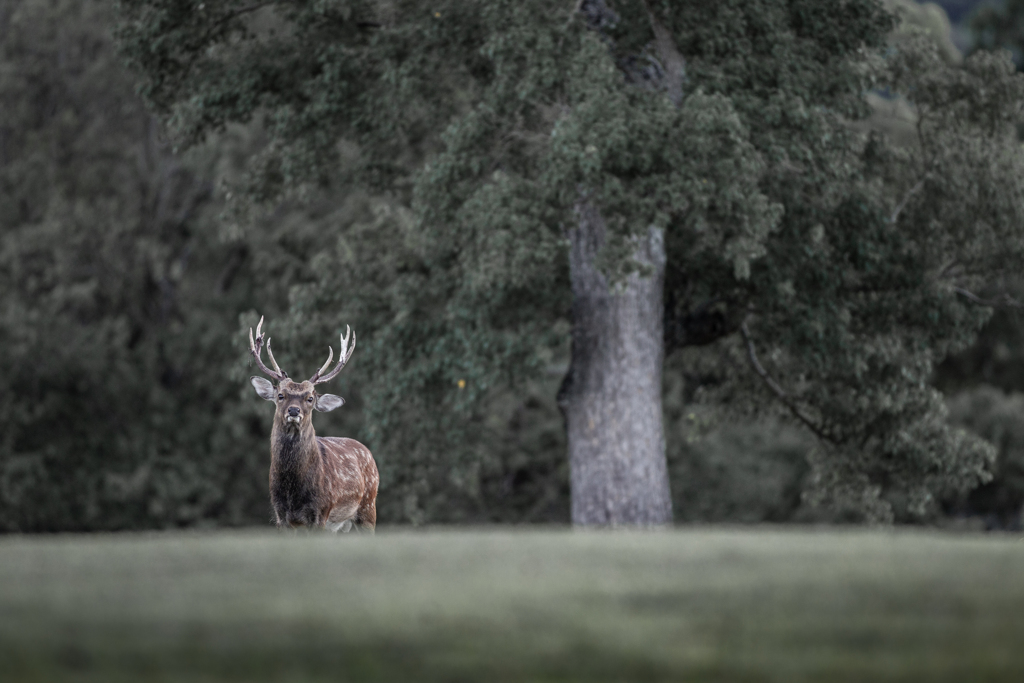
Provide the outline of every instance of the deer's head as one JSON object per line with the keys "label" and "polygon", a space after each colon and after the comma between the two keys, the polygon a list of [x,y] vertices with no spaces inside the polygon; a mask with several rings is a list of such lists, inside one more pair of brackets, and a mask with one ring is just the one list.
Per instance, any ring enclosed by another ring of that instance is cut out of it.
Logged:
{"label": "deer's head", "polygon": [[263,320],[261,316],[254,338],[250,327],[250,351],[259,369],[275,381],[273,382],[254,375],[250,380],[258,396],[276,404],[275,421],[279,427],[292,431],[298,431],[310,426],[312,410],[328,412],[345,404],[344,398],[331,394],[320,394],[315,389],[316,385],[330,381],[339,373],[354,352],[356,335],[347,328],[346,335],[340,337],[339,359],[335,367],[325,374],[333,358],[333,351],[330,347],[327,361],[310,379],[302,382],[293,381],[278,365],[272,353],[269,336],[266,340],[268,355],[273,369],[267,368],[261,360],[261,351],[265,338],[261,331]]}

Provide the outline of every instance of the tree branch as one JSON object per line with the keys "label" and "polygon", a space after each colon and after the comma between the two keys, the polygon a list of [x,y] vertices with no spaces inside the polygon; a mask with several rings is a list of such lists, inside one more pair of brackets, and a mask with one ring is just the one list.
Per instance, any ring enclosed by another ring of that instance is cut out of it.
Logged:
{"label": "tree branch", "polygon": [[953,272],[958,268],[962,268],[962,265],[958,259],[954,258],[939,271],[938,279],[945,279],[949,277],[957,277],[958,273]]}
{"label": "tree branch", "polygon": [[651,6],[650,0],[644,0],[644,4],[655,39],[655,45],[660,59],[665,69],[666,81],[666,90],[669,98],[678,108],[681,104],[683,99],[683,84],[686,79],[685,60],[679,51],[669,29],[656,17]]}
{"label": "tree branch", "polygon": [[927,176],[925,176],[918,181],[906,194],[897,206],[891,216],[889,220],[890,223],[895,224],[900,214],[912,196],[918,192],[922,188]]}
{"label": "tree branch", "polygon": [[772,378],[759,361],[749,331],[746,321],[739,327],[746,344],[749,361],[756,372],[771,390],[796,418],[811,430],[815,435],[824,440],[831,441],[828,435],[806,415],[800,409],[786,391]]}
{"label": "tree branch", "polygon": [[582,11],[584,0],[573,0],[573,7],[569,14],[567,21],[563,27],[563,31],[567,30],[576,18]]}
{"label": "tree branch", "polygon": [[961,287],[958,286],[953,288],[954,291],[975,303],[983,306],[1001,308],[1024,308],[1024,304],[1014,299],[1004,292],[999,299],[984,299]]}

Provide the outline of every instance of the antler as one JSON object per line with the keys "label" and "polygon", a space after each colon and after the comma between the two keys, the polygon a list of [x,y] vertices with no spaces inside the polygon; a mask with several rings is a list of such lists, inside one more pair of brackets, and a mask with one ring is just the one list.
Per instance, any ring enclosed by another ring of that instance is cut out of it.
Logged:
{"label": "antler", "polygon": [[264,339],[261,329],[263,322],[262,315],[256,329],[256,336],[254,341],[252,329],[250,327],[249,336],[249,344],[250,352],[260,370],[277,381],[280,381],[288,377],[287,373],[281,370],[276,361],[272,353],[269,336],[266,340],[266,347],[273,370],[268,369],[262,361],[260,354]]}
{"label": "antler", "polygon": [[[348,325],[346,325],[346,334],[340,337],[340,341],[339,358],[336,366],[325,376],[321,376],[324,371],[326,371],[333,358],[333,349],[329,346],[329,355],[327,360],[324,364],[309,380],[313,385],[327,382],[334,378],[341,370],[345,365],[354,351],[356,339],[354,331],[351,331]],[[349,349],[349,337],[351,337],[352,346]]]}

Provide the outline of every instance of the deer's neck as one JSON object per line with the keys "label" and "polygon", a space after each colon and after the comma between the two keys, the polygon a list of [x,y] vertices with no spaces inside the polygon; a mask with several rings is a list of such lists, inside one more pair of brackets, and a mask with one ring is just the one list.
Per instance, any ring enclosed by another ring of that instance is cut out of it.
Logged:
{"label": "deer's neck", "polygon": [[317,469],[320,463],[320,455],[315,433],[311,424],[301,430],[292,430],[275,425],[271,435],[272,457],[272,468],[279,472],[286,471],[300,473],[312,473]]}

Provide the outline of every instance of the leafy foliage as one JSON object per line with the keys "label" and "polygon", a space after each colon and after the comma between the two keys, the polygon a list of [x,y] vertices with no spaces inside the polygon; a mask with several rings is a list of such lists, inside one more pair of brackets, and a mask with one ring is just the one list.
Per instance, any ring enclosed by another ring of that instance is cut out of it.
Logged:
{"label": "leafy foliage", "polygon": [[43,531],[190,525],[202,522],[237,524],[265,518],[261,481],[262,429],[236,401],[237,385],[226,382],[226,367],[234,358],[229,342],[243,274],[233,248],[215,240],[210,182],[169,153],[158,134],[158,125],[132,91],[132,81],[117,59],[109,33],[110,7],[71,0],[54,3],[19,0],[0,9],[0,97],[5,103],[0,124],[0,343],[5,351],[0,358],[0,530]]}
{"label": "leafy foliage", "polygon": [[1019,63],[1024,45],[1024,3],[1019,0],[1005,0],[999,3],[985,3],[975,12],[970,21],[971,32],[977,49],[990,50],[1005,49],[1013,52],[1015,60]]}
{"label": "leafy foliage", "polygon": [[[681,107],[667,99],[645,4],[585,2],[578,14],[542,2],[417,3],[122,0],[121,48],[144,78],[141,93],[162,116],[178,146],[194,148],[186,161],[170,152],[112,53],[104,4],[19,0],[0,9],[0,91],[11,106],[0,112],[0,336],[6,353],[0,363],[0,527],[14,531],[262,522],[266,517],[266,417],[248,391],[242,333],[265,312],[284,366],[294,370],[319,365],[323,346],[347,323],[360,330],[359,354],[338,388],[352,407],[317,428],[358,435],[373,447],[383,474],[381,518],[393,522],[566,520],[567,477],[554,394],[567,357],[569,295],[564,232],[584,186],[613,231],[602,265],[618,277],[632,271],[631,240],[651,224],[664,228],[669,257],[666,287],[667,410],[670,465],[680,519],[917,519],[952,505],[996,469],[1012,489],[1012,451],[998,431],[1015,409],[953,406],[956,419],[1001,448],[947,423],[941,394],[930,385],[936,363],[968,348],[1022,257],[1018,79],[1008,58],[981,52],[962,62],[911,30],[892,35],[893,21],[875,2],[678,3],[653,6],[687,62]],[[814,450],[790,427],[723,427],[702,443],[688,442],[695,400],[739,416],[786,418],[817,438]],[[939,374],[944,389],[968,385],[984,363],[959,354]],[[228,207],[214,197],[212,177],[224,180]]]}
{"label": "leafy foliage", "polygon": [[996,447],[998,454],[993,470],[993,480],[969,492],[948,499],[945,504],[949,512],[956,515],[980,516],[988,529],[1019,529],[1021,525],[1021,513],[1024,502],[1024,433],[1020,418],[1024,408],[1024,396],[1019,392],[1004,392],[995,387],[983,384],[953,395],[950,400],[951,419],[956,424],[983,436]]}
{"label": "leafy foliage", "polygon": [[[910,32],[887,44],[895,21],[876,1],[655,3],[653,16],[668,29],[687,66],[683,101],[678,109],[654,83],[664,82],[645,3],[584,2],[580,10],[537,2],[441,2],[428,9],[416,3],[303,2],[250,5],[230,0],[195,5],[184,0],[123,0],[122,49],[144,78],[143,92],[187,145],[230,123],[263,117],[270,143],[253,167],[247,195],[254,201],[360,185],[373,194],[374,216],[338,231],[337,248],[316,260],[315,279],[291,291],[292,323],[311,339],[350,321],[373,334],[362,350],[368,435],[405,518],[445,518],[452,499],[478,491],[482,475],[463,476],[484,460],[487,431],[478,428],[502,388],[536,376],[564,354],[568,303],[563,231],[583,186],[605,216],[613,235],[603,263],[610,272],[629,273],[631,239],[652,224],[664,227],[669,258],[666,292],[667,346],[708,367],[699,397],[742,411],[774,405],[820,438],[811,462],[809,499],[875,521],[918,518],[935,510],[935,495],[973,486],[986,478],[992,446],[946,424],[942,396],[928,384],[935,363],[968,345],[989,314],[975,290],[994,274],[1018,268],[1022,258],[1020,164],[1016,127],[1022,85],[1007,57],[980,53],[963,64]],[[907,110],[912,133],[896,137],[878,129],[870,105],[887,99]]]}

